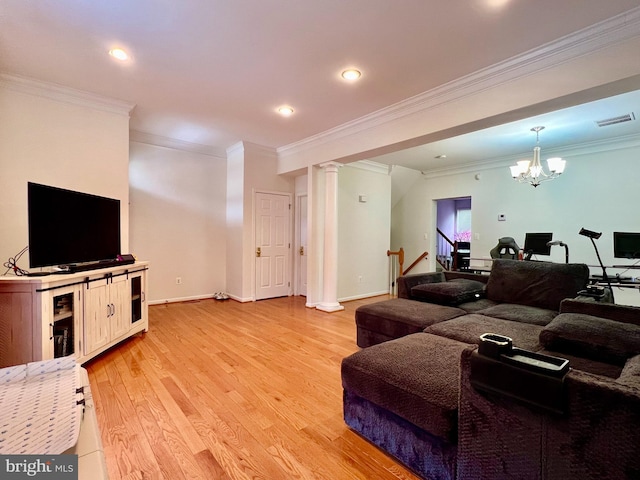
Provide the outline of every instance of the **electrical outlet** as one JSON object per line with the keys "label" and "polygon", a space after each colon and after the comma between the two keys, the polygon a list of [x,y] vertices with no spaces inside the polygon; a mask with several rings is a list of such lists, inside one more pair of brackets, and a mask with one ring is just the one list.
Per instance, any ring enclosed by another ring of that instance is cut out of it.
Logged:
{"label": "electrical outlet", "polygon": [[178,285],[182,283],[182,281],[181,277],[176,277],[176,284],[178,284]]}

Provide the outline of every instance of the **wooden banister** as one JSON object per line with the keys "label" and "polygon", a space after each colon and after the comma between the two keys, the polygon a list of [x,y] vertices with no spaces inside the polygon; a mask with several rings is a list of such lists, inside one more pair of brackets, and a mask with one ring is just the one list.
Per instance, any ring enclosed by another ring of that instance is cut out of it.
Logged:
{"label": "wooden banister", "polygon": [[402,275],[406,274],[416,266],[420,261],[424,259],[428,256],[428,252],[425,251],[405,270],[402,273]]}
{"label": "wooden banister", "polygon": [[404,257],[405,257],[403,248],[402,247],[397,251],[395,252],[387,250],[387,256],[396,255],[398,256],[399,266],[399,272],[401,276],[407,273],[417,265],[420,261],[424,259],[428,256],[428,252],[423,252],[405,271],[403,267],[404,263]]}
{"label": "wooden banister", "polygon": [[450,240],[444,232],[442,232],[438,227],[437,229],[437,233],[452,247],[454,247],[454,242]]}

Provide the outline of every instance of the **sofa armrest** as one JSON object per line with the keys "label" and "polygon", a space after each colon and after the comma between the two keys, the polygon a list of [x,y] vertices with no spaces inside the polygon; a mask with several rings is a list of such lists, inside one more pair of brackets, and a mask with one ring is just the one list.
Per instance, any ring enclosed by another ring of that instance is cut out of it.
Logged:
{"label": "sofa armrest", "polygon": [[398,277],[397,281],[398,289],[398,298],[411,299],[411,288],[418,285],[430,283],[437,283],[446,281],[445,275],[441,272],[427,272],[429,273],[424,273],[405,275]]}
{"label": "sofa armrest", "polygon": [[566,413],[562,415],[546,412],[522,402],[499,395],[480,392],[473,387],[470,380],[471,353],[464,351],[461,360],[461,385],[459,415],[458,478],[472,479],[491,478],[534,478],[543,480],[580,479],[614,480],[634,477],[640,470],[640,457],[637,453],[637,447],[640,443],[640,394],[637,388],[622,384],[616,380],[573,369],[565,376],[566,400]]}
{"label": "sofa armrest", "polygon": [[575,299],[564,299],[560,305],[560,313],[579,313],[621,322],[640,325],[640,307],[595,302],[591,302]]}

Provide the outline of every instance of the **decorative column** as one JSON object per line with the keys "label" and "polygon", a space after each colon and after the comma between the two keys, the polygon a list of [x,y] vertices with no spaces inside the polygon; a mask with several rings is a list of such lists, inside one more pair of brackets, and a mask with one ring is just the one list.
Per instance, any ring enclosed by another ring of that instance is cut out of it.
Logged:
{"label": "decorative column", "polygon": [[330,162],[320,165],[325,171],[325,200],[324,223],[323,280],[323,285],[322,302],[316,306],[317,309],[327,312],[339,311],[345,308],[337,302],[338,266],[337,258],[338,246],[338,218],[337,214],[338,207],[337,203],[338,185],[338,170],[341,165],[334,162]]}

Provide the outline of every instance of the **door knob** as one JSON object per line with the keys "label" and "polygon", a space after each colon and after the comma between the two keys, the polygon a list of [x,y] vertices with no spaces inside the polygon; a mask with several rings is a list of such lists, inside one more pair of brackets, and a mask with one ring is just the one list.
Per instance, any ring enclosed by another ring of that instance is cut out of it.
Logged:
{"label": "door knob", "polygon": [[261,257],[261,247],[257,247],[256,250],[256,257]]}
{"label": "door knob", "polygon": [[302,257],[304,254],[304,246],[300,246],[299,251],[299,253]]}

